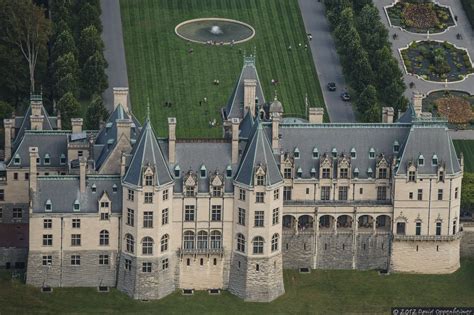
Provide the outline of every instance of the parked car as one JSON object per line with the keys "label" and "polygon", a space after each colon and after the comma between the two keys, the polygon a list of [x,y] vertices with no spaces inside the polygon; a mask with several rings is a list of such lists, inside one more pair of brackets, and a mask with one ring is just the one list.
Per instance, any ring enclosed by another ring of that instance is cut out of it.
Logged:
{"label": "parked car", "polygon": [[348,92],[343,92],[341,95],[341,99],[344,101],[349,101],[351,100],[350,96]]}
{"label": "parked car", "polygon": [[336,91],[336,83],[332,82],[329,82],[327,85],[328,90],[331,91]]}

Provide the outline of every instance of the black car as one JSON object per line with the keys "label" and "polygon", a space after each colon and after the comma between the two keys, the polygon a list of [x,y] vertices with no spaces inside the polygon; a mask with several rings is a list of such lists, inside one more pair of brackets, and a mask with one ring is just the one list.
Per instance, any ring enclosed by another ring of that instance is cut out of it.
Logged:
{"label": "black car", "polygon": [[328,90],[331,91],[336,91],[336,83],[332,82],[329,82],[327,85]]}
{"label": "black car", "polygon": [[344,101],[350,101],[351,97],[350,99],[350,96],[348,92],[343,92],[341,95],[341,99]]}

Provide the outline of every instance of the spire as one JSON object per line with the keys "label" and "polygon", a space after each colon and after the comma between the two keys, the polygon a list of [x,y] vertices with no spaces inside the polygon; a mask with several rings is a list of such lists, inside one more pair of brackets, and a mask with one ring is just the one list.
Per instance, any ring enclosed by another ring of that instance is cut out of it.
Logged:
{"label": "spire", "polygon": [[150,121],[150,107],[149,96],[147,99],[147,108],[146,117],[146,121]]}

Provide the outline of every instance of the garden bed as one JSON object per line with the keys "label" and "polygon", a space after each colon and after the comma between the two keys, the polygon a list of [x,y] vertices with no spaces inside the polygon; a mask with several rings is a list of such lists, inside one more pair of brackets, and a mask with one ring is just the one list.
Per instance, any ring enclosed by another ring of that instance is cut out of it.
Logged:
{"label": "garden bed", "polygon": [[470,58],[466,50],[457,48],[454,45],[447,42],[429,41],[411,42],[408,48],[400,50],[407,73],[416,75],[425,80],[431,81],[442,82],[446,81],[451,82],[463,80],[468,75],[474,72]]}
{"label": "garden bed", "polygon": [[387,7],[387,11],[391,24],[402,28],[410,32],[419,33],[439,33],[444,31],[451,26],[456,24],[449,8],[441,6],[430,1],[410,0],[404,0],[397,3],[390,7]]}
{"label": "garden bed", "polygon": [[429,94],[423,101],[423,111],[430,112],[435,116],[441,116],[447,118],[450,125],[455,128],[462,129],[472,129],[474,120],[473,114],[474,112],[474,97],[464,92],[445,90],[447,91],[439,91]]}

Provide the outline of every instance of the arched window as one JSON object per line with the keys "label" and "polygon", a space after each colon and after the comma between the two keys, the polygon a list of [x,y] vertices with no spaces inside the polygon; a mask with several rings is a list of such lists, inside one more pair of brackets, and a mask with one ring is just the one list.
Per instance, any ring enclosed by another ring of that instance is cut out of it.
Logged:
{"label": "arched window", "polygon": [[272,236],[271,245],[271,251],[273,252],[278,250],[279,239],[279,235],[277,233]]}
{"label": "arched window", "polygon": [[237,234],[237,251],[241,252],[245,252],[245,239],[244,235],[240,234]]}
{"label": "arched window", "polygon": [[126,251],[130,253],[134,253],[134,249],[135,243],[133,236],[131,234],[127,234],[125,235],[126,243]]}
{"label": "arched window", "polygon": [[184,249],[194,249],[194,240],[195,236],[193,231],[185,231],[184,234]]}
{"label": "arched window", "polygon": [[252,244],[253,242],[253,254],[263,254],[264,240],[262,237],[258,236],[254,238]]}
{"label": "arched window", "polygon": [[211,232],[210,236],[210,240],[211,244],[210,244],[212,249],[217,249],[221,248],[221,235],[220,231],[217,231],[215,230]]}
{"label": "arched window", "polygon": [[142,254],[145,255],[152,255],[153,253],[153,239],[150,237],[144,237],[142,240]]}
{"label": "arched window", "polygon": [[109,244],[109,232],[107,230],[104,230],[100,231],[100,245],[103,246],[108,246]]}
{"label": "arched window", "polygon": [[206,231],[199,231],[197,237],[197,248],[200,249],[207,249],[208,247],[208,235]]}
{"label": "arched window", "polygon": [[168,250],[169,235],[167,234],[166,234],[161,237],[161,252],[164,252]]}

